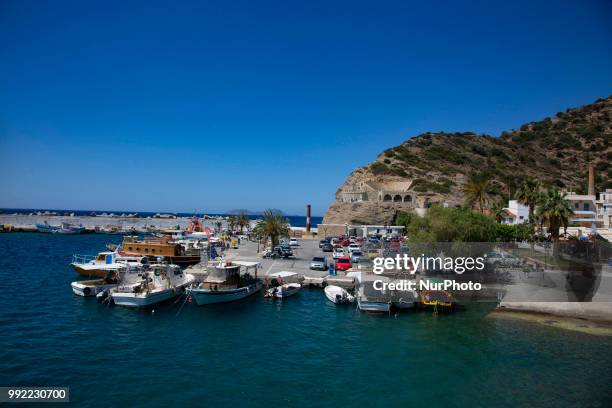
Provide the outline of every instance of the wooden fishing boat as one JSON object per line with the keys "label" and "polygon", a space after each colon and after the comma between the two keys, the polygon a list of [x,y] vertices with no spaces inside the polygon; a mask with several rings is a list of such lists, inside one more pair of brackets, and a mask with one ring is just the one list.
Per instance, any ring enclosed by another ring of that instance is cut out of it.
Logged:
{"label": "wooden fishing boat", "polygon": [[185,248],[178,243],[171,242],[167,236],[160,239],[145,239],[138,241],[134,236],[124,237],[123,242],[118,252],[122,255],[135,255],[146,256],[152,261],[156,261],[158,257],[163,257],[166,262],[184,267],[197,264],[202,260],[199,254],[187,254]]}

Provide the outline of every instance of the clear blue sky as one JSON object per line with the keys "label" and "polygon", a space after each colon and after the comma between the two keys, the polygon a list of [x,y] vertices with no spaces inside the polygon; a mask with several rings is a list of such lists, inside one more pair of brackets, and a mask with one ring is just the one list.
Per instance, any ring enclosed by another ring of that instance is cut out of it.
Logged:
{"label": "clear blue sky", "polygon": [[612,1],[525,1],[431,2],[387,1],[351,2],[279,1],[115,2],[9,1],[0,1],[0,207],[214,212],[238,208],[258,210],[273,206],[291,214],[302,214],[306,203],[312,203],[315,216],[323,214],[339,185],[352,170],[373,160],[379,152],[423,131],[472,131],[497,135],[502,131],[612,94]]}

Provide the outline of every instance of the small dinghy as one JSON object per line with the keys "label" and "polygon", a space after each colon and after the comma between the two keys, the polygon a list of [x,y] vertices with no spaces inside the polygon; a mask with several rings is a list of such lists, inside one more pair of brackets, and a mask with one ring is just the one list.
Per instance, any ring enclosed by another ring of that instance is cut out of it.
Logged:
{"label": "small dinghy", "polygon": [[350,295],[346,290],[338,286],[334,285],[329,285],[324,288],[325,295],[327,299],[336,304],[346,304],[354,302],[354,296]]}
{"label": "small dinghy", "polygon": [[285,284],[272,288],[268,289],[265,295],[266,297],[285,298],[294,295],[299,292],[301,288],[301,284],[297,283],[289,283]]}

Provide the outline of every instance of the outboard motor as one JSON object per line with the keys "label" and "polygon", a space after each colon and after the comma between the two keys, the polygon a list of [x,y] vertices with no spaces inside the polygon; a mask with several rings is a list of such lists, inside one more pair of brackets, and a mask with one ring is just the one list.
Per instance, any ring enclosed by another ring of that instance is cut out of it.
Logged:
{"label": "outboard motor", "polygon": [[103,302],[109,298],[110,294],[110,290],[109,289],[105,289],[97,294],[96,293],[96,298],[98,302]]}

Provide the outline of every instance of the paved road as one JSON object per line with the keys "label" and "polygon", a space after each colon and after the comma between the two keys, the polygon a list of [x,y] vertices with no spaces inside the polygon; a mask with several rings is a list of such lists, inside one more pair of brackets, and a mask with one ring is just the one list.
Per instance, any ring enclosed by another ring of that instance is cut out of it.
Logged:
{"label": "paved road", "polygon": [[297,239],[300,245],[292,248],[296,258],[284,259],[264,259],[257,254],[257,242],[243,242],[238,249],[231,249],[226,252],[229,259],[247,261],[257,261],[262,263],[262,268],[263,274],[285,271],[296,272],[303,275],[311,277],[322,277],[327,276],[327,271],[310,270],[309,266],[313,257],[318,256],[322,256],[327,258],[328,263],[334,262],[333,261],[331,252],[322,252],[318,247],[318,240]]}

